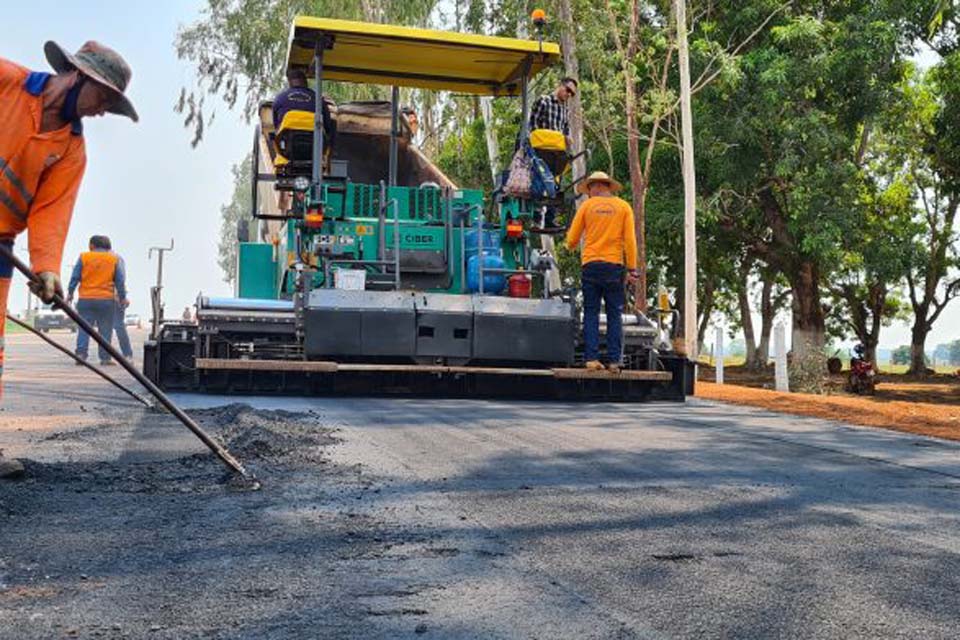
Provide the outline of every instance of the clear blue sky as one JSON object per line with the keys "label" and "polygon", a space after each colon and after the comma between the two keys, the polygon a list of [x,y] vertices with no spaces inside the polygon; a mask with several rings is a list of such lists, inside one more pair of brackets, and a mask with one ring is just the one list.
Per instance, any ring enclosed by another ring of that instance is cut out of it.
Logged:
{"label": "clear blue sky", "polygon": [[[70,50],[77,50],[86,40],[95,39],[119,51],[134,69],[129,93],[141,116],[138,124],[114,115],[85,120],[88,164],[67,242],[62,273],[65,279],[91,234],[109,234],[116,249],[126,260],[132,310],[149,318],[148,290],[156,279],[156,258],[147,261],[148,246],[165,245],[174,237],[176,246],[164,263],[166,313],[178,318],[185,305],[192,304],[198,294],[230,294],[215,260],[220,209],[232,191],[231,165],[241,160],[253,141],[252,129],[238,114],[219,107],[214,124],[197,150],[190,147],[191,134],[182,125],[182,118],[172,110],[182,86],[191,84],[191,67],[177,59],[172,45],[178,27],[198,18],[200,0],[170,0],[162,2],[96,0],[75,3],[61,2],[46,6],[43,14],[33,2],[9,3],[4,8],[4,33],[0,43],[0,55],[32,69],[48,70],[42,44],[51,38]],[[22,281],[11,293],[10,310],[20,311],[27,301]],[[17,244],[25,255],[26,237],[21,234]]]}
{"label": "clear blue sky", "polygon": [[[176,59],[172,44],[178,27],[196,20],[204,3],[200,0],[171,0],[164,2],[93,0],[81,3],[61,2],[47,8],[44,16],[32,2],[8,3],[4,10],[5,29],[0,46],[0,55],[34,69],[48,69],[42,50],[44,41],[51,38],[73,51],[92,38],[121,51],[134,70],[130,93],[142,119],[137,125],[115,115],[85,122],[88,165],[67,244],[63,270],[66,275],[91,234],[108,234],[127,263],[132,310],[149,318],[148,289],[155,280],[156,262],[147,260],[147,247],[175,240],[176,248],[165,263],[165,298],[168,316],[179,316],[184,306],[192,304],[198,293],[222,295],[231,293],[216,263],[220,207],[229,198],[232,188],[231,165],[241,160],[252,143],[252,127],[237,114],[221,106],[199,149],[190,148],[190,134],[172,108],[182,86],[192,84],[192,67]],[[944,312],[930,337],[927,347],[960,337],[960,302],[955,303]],[[891,347],[909,342],[909,326],[900,323],[883,331],[880,344]],[[11,294],[11,310],[18,311],[26,305],[23,281]],[[929,54],[921,59],[926,64],[932,64]],[[26,247],[23,236],[17,246]]]}

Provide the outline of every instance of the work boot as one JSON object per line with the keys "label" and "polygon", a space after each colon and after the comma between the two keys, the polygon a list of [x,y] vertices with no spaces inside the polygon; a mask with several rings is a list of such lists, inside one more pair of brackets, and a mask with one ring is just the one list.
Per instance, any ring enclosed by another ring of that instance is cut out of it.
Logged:
{"label": "work boot", "polygon": [[620,363],[608,363],[605,368],[610,372],[614,374],[618,374],[622,371],[622,367]]}
{"label": "work boot", "polygon": [[600,371],[604,370],[604,365],[600,361],[596,360],[590,360],[585,363],[585,368],[590,371]]}
{"label": "work boot", "polygon": [[100,364],[102,366],[114,366],[117,364],[112,360],[107,360],[105,361],[101,361]]}
{"label": "work boot", "polygon": [[23,465],[18,460],[11,458],[6,458],[0,455],[0,479],[14,479],[22,477],[25,472]]}

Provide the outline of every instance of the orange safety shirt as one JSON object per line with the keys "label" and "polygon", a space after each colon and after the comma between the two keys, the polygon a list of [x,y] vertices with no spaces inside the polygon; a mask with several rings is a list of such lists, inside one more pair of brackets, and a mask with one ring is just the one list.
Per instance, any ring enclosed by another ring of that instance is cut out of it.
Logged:
{"label": "orange safety shirt", "polygon": [[116,271],[119,260],[119,255],[106,251],[89,251],[81,254],[80,258],[81,272],[79,288],[79,299],[115,299],[115,284]]}
{"label": "orange safety shirt", "polygon": [[630,204],[620,198],[612,197],[591,197],[579,207],[566,237],[567,247],[572,251],[576,249],[582,237],[584,241],[581,254],[581,264],[599,261],[626,265],[628,269],[637,269],[637,248],[633,212]]}
{"label": "orange safety shirt", "polygon": [[27,228],[29,253],[34,271],[60,272],[63,249],[73,209],[86,164],[84,137],[74,124],[69,124],[59,129],[41,133],[42,92],[50,74],[33,72],[0,57],[0,238],[12,238]]}

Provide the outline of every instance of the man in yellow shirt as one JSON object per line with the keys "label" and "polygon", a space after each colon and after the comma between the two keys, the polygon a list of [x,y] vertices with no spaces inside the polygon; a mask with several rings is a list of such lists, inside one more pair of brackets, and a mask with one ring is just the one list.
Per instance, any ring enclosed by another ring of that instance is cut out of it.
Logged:
{"label": "man in yellow shirt", "polygon": [[593,172],[578,188],[579,193],[590,196],[578,209],[566,237],[567,248],[575,251],[582,240],[581,259],[582,268],[581,279],[583,298],[583,326],[586,368],[592,370],[602,370],[604,366],[599,359],[599,317],[601,300],[604,304],[607,322],[607,368],[615,372],[620,371],[622,354],[622,315],[625,302],[624,282],[625,276],[630,283],[638,280],[637,261],[637,248],[633,212],[629,203],[615,196],[623,187],[604,172]]}

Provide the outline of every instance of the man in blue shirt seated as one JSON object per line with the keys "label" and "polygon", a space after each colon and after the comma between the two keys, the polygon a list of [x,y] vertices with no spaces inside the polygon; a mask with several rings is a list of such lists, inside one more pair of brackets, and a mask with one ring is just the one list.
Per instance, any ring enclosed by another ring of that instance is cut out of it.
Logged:
{"label": "man in blue shirt seated", "polygon": [[[274,127],[278,131],[284,116],[290,111],[295,110],[315,113],[315,105],[316,95],[313,89],[309,88],[305,71],[301,68],[290,68],[287,72],[288,87],[284,89],[275,96],[272,109]],[[329,98],[323,97],[321,101],[324,133],[324,140],[325,162],[328,158],[329,152],[333,145],[336,133],[336,124],[331,116]]]}

